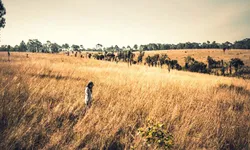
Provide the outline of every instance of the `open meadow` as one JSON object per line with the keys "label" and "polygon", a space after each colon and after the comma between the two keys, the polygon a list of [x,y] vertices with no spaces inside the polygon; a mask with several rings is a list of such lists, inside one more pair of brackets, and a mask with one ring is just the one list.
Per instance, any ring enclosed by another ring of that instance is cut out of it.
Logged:
{"label": "open meadow", "polygon": [[[145,127],[148,119],[164,124],[164,129],[173,136],[173,140],[170,144],[173,149],[250,149],[250,80],[230,77],[217,76],[173,70],[169,73],[167,69],[137,65],[129,66],[125,63],[119,63],[68,56],[61,54],[50,54],[28,53],[30,57],[26,58],[26,53],[11,53],[11,62],[7,61],[7,52],[0,52],[0,149],[128,149],[158,149],[154,145],[146,145],[144,139],[138,132],[138,128]],[[222,50],[202,50],[196,51],[188,50],[165,51],[146,52],[145,56],[155,53],[167,53],[171,59],[177,59],[183,65],[185,57],[189,55],[200,61],[206,60],[208,54],[218,60],[223,59],[228,61],[232,58],[239,57],[244,61],[245,65],[250,66],[250,51],[244,50],[229,50],[224,54]],[[86,110],[84,104],[84,90],[86,85],[90,80],[94,82],[92,106]]]}

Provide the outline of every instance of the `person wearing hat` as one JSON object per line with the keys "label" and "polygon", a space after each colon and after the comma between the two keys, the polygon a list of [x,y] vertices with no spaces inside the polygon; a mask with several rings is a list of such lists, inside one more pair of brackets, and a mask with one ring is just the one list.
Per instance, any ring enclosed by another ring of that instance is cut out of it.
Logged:
{"label": "person wearing hat", "polygon": [[87,85],[85,89],[85,102],[86,106],[90,107],[92,99],[92,89],[94,85],[92,81],[90,81]]}

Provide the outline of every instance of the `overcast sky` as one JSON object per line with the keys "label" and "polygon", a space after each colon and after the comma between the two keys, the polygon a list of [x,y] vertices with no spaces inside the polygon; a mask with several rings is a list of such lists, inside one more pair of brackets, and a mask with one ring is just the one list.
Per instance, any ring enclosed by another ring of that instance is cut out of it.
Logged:
{"label": "overcast sky", "polygon": [[30,39],[39,39],[42,43],[48,40],[61,44],[65,43],[82,45],[86,48],[93,47],[98,43],[108,46],[115,45],[124,46],[137,44],[160,43],[174,43],[191,41],[201,42],[209,40],[212,41],[223,42],[228,41],[232,42],[250,37],[250,0],[2,0],[7,10],[6,20],[7,22],[5,29],[1,29],[1,45],[6,44],[14,45],[20,43],[22,39],[26,42]]}

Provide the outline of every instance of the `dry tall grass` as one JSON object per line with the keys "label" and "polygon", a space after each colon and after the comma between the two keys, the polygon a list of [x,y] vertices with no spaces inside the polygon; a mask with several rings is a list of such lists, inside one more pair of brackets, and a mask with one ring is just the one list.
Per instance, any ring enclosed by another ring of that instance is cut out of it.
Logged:
{"label": "dry tall grass", "polygon": [[[7,62],[6,53],[0,53],[0,116],[1,122],[0,149],[26,148],[31,149],[114,149],[123,148],[128,149],[140,140],[136,133],[138,128],[144,125],[145,121],[149,118],[166,124],[168,130],[174,137],[174,149],[249,149],[250,135],[250,80],[222,77],[178,71],[171,71],[171,73],[164,69],[139,66],[128,67],[127,64],[84,59],[60,55],[44,54],[30,54],[28,59],[24,53],[16,53],[12,54],[11,62]],[[93,81],[95,85],[93,91],[94,100],[91,108],[84,113],[84,87],[89,80]],[[137,149],[143,149],[139,145]]]}

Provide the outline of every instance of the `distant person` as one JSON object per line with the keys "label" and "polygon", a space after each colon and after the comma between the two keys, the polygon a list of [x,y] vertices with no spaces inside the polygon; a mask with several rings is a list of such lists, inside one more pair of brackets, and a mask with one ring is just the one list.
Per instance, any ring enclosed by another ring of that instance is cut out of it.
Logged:
{"label": "distant person", "polygon": [[85,103],[87,107],[90,107],[91,106],[92,98],[92,89],[94,85],[92,81],[90,81],[87,85],[85,89]]}
{"label": "distant person", "polygon": [[26,54],[26,58],[29,58],[28,54]]}
{"label": "distant person", "polygon": [[10,61],[10,51],[8,51],[8,61]]}

